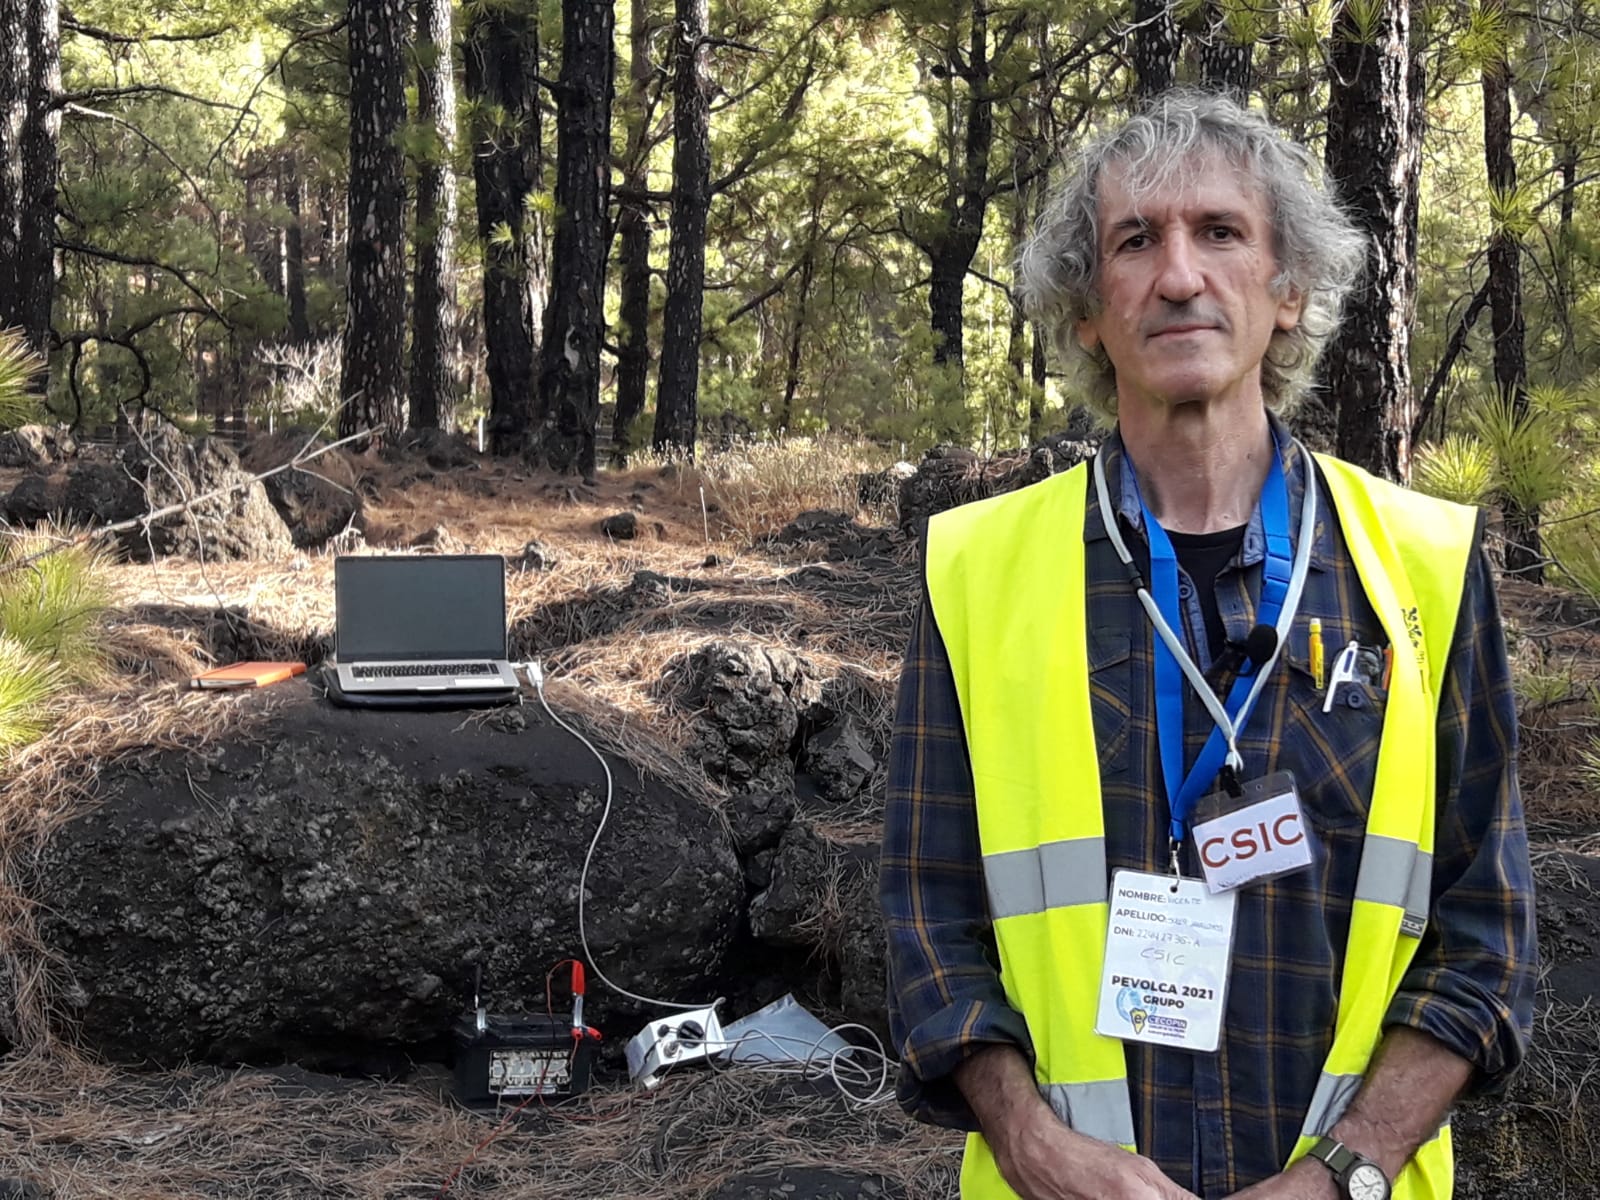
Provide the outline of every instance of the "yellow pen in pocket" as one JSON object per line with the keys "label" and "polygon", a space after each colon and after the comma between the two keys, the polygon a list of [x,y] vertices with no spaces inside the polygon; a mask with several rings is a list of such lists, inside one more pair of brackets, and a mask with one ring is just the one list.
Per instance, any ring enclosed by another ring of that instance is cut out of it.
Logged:
{"label": "yellow pen in pocket", "polygon": [[1325,668],[1321,621],[1317,618],[1311,618],[1309,637],[1309,663],[1315,686],[1319,691],[1324,687],[1325,677]]}

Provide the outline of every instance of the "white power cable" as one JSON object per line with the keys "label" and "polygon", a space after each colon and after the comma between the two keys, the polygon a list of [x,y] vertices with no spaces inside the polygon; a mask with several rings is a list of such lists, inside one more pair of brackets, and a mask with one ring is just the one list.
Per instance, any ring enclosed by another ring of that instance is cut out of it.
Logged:
{"label": "white power cable", "polygon": [[[835,1026],[811,1040],[754,1029],[725,1044],[722,1052],[730,1053],[750,1040],[761,1039],[772,1042],[784,1056],[780,1059],[733,1062],[734,1067],[745,1067],[757,1073],[803,1078],[819,1078],[825,1072],[852,1108],[866,1108],[892,1098],[891,1062],[877,1034],[867,1026],[849,1021]],[[601,764],[606,783],[606,797],[598,825],[588,847],[580,875],[578,894],[578,931],[584,955],[596,977],[616,993],[646,1004],[682,1011],[714,1007],[721,999],[710,1004],[673,1002],[640,995],[617,984],[602,972],[587,941],[585,918],[585,889],[591,862],[610,815],[614,796],[614,780],[606,759],[586,736],[554,712],[545,696],[543,668],[538,659],[518,664],[534,687],[542,708],[551,720],[582,743]],[[824,1040],[851,1029],[861,1030],[872,1040],[872,1047],[849,1044],[819,1056]],[[782,1042],[807,1047],[804,1061],[798,1061],[783,1050]],[[858,1055],[878,1063],[876,1072],[867,1063],[844,1057]],[[857,1090],[871,1087],[865,1095]]]}
{"label": "white power cable", "polygon": [[610,815],[614,794],[614,781],[608,762],[587,737],[555,713],[547,701],[544,689],[544,675],[538,659],[519,664],[534,687],[541,705],[550,719],[582,743],[600,763],[606,781],[606,796],[600,819],[585,855],[578,887],[578,931],[584,955],[595,975],[614,992],[645,1004],[677,1010],[691,1010],[712,1007],[719,1001],[708,1004],[703,1002],[685,1003],[640,995],[617,984],[601,970],[587,941],[585,917],[585,900],[586,884],[593,857]]}
{"label": "white power cable", "polygon": [[[831,1027],[813,1040],[755,1029],[724,1045],[733,1069],[746,1069],[758,1074],[809,1079],[827,1075],[852,1108],[866,1108],[886,1101],[894,1095],[891,1077],[892,1063],[876,1033],[868,1027],[853,1021]],[[772,1042],[783,1057],[773,1059],[732,1057],[732,1052],[757,1039]],[[871,1040],[872,1046],[847,1044],[825,1053],[820,1053],[824,1041],[851,1029],[860,1030]],[[784,1050],[783,1044],[806,1047],[803,1060]],[[872,1089],[864,1094],[855,1088]],[[876,1060],[876,1071],[869,1063]],[[867,1061],[847,1056],[860,1056]]]}

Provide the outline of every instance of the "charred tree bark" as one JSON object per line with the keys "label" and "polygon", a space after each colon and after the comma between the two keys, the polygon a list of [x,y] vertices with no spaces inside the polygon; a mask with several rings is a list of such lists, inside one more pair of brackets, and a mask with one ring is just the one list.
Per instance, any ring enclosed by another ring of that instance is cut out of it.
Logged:
{"label": "charred tree bark", "polygon": [[28,123],[29,90],[28,85],[27,0],[0,0],[0,329],[20,325],[17,285],[21,251],[23,191],[23,135]]}
{"label": "charred tree bark", "polygon": [[[613,424],[613,452],[619,464],[633,447],[633,426],[645,407],[650,356],[649,341],[650,277],[650,213],[644,200],[630,199],[622,201],[618,218],[620,273],[620,348],[617,371],[617,398]],[[623,186],[632,195],[643,194],[648,189],[649,119],[648,87],[654,70],[650,50],[651,29],[646,0],[630,0],[630,85],[626,105],[627,144],[622,169]]]}
{"label": "charred tree bark", "polygon": [[412,359],[409,386],[409,427],[431,430],[452,423],[459,375],[456,288],[455,226],[457,207],[453,161],[456,143],[456,104],[450,0],[417,0],[417,64],[418,124],[432,133],[417,165],[416,250],[413,289]]}
{"label": "charred tree bark", "polygon": [[614,65],[614,7],[610,0],[564,0],[562,69],[558,88],[556,218],[553,254],[553,288],[548,306],[539,381],[540,433],[539,454],[554,470],[579,472],[588,480],[596,475],[595,435],[599,409],[600,349],[604,331],[604,278],[608,245],[607,214],[609,203],[610,131]]}
{"label": "charred tree bark", "polygon": [[652,441],[655,448],[678,450],[693,458],[697,427],[697,398],[704,281],[705,235],[711,196],[709,129],[709,81],[707,67],[708,0],[676,0],[676,26],[673,39],[674,143],[669,258],[655,428]]}
{"label": "charred tree bark", "polygon": [[[0,327],[19,327],[29,348],[42,356],[48,354],[54,289],[54,252],[60,111],[55,102],[60,92],[59,15],[57,0],[0,0]],[[32,385],[41,391],[46,383],[41,374]]]}
{"label": "charred tree bark", "polygon": [[793,418],[793,408],[800,381],[800,365],[811,290],[814,280],[817,247],[815,239],[818,214],[814,207],[811,217],[812,240],[808,242],[800,268],[796,311],[791,333],[786,366],[784,394],[781,403],[779,423],[780,432],[788,434]]}
{"label": "charred tree bark", "polygon": [[1172,13],[1171,0],[1135,0],[1132,60],[1137,79],[1137,94],[1141,99],[1156,96],[1174,85],[1182,35]]}
{"label": "charred tree bark", "polygon": [[341,387],[340,436],[347,436],[382,425],[392,434],[400,428],[404,401],[405,304],[403,199],[405,191],[404,163],[399,137],[407,116],[404,92],[405,6],[402,0],[349,0],[350,168],[347,238],[348,296]]}
{"label": "charred tree bark", "polygon": [[1384,477],[1405,482],[1409,478],[1414,411],[1409,364],[1409,315],[1413,310],[1414,271],[1408,259],[1413,241],[1406,224],[1413,213],[1411,173],[1413,124],[1410,108],[1409,10],[1407,0],[1385,0],[1376,33],[1370,40],[1360,37],[1348,12],[1341,10],[1334,29],[1326,166],[1349,212],[1366,237],[1366,268],[1327,356],[1324,376],[1337,416],[1337,445],[1340,456]]}
{"label": "charred tree bark", "polygon": [[299,172],[298,151],[291,149],[282,163],[280,184],[283,200],[289,216],[285,231],[286,294],[290,339],[297,344],[304,344],[310,340],[305,284],[305,255],[303,218],[303,190]]}
{"label": "charred tree bark", "polygon": [[1575,298],[1573,279],[1573,261],[1576,249],[1573,225],[1579,156],[1579,146],[1569,140],[1562,145],[1559,161],[1562,188],[1559,209],[1559,219],[1554,260],[1554,279],[1558,314],[1562,327],[1564,348],[1570,351],[1573,347],[1574,333],[1571,311]]}
{"label": "charred tree bark", "polygon": [[[1037,135],[1029,118],[1019,121],[1016,132],[1013,170],[1018,182],[1013,199],[1010,224],[1011,260],[1016,261],[1028,235],[1035,183],[1031,176],[1031,158]],[[1027,427],[1031,432],[1034,422],[1032,410],[1035,406],[1027,386],[1029,368],[1028,323],[1021,301],[1013,291],[1010,301],[1010,315],[1007,357],[1014,400],[1028,403]]]}
{"label": "charred tree bark", "polygon": [[[23,195],[18,280],[20,320],[31,347],[43,357],[48,353],[55,278],[54,261],[61,112],[56,101],[61,89],[60,62],[59,6],[57,0],[27,0],[25,7],[31,12],[28,30],[29,113],[23,136]],[[42,389],[45,380],[40,375],[35,384]]]}
{"label": "charred tree bark", "polygon": [[[982,236],[985,213],[991,193],[989,167],[994,135],[994,96],[991,88],[990,49],[987,0],[973,0],[969,44],[964,63],[951,46],[949,69],[963,78],[967,88],[961,163],[951,174],[951,182],[943,201],[942,228],[928,249],[931,261],[930,306],[931,326],[935,336],[934,362],[962,367],[964,359],[964,283]],[[1016,26],[1027,18],[1019,13],[1010,19]],[[1014,36],[1015,28],[1007,28],[1005,36]]]}
{"label": "charred tree bark", "polygon": [[483,254],[483,332],[490,397],[489,424],[492,451],[497,454],[521,453],[532,431],[533,399],[537,325],[534,298],[531,221],[523,200],[535,186],[540,130],[537,103],[537,32],[531,16],[518,9],[485,5],[473,7],[464,47],[466,90],[477,103],[473,156],[478,232]]}
{"label": "charred tree bark", "polygon": [[[1527,378],[1519,244],[1516,232],[1497,222],[1492,229],[1488,250],[1489,300],[1494,341],[1494,372],[1497,391],[1519,416],[1527,411]],[[1481,80],[1484,112],[1484,148],[1489,187],[1500,196],[1511,197],[1517,186],[1516,166],[1512,149],[1512,122],[1510,106],[1510,64],[1504,56],[1484,69]],[[1504,500],[1506,569],[1534,582],[1542,582],[1542,551],[1537,508],[1526,508],[1508,495]],[[1485,0],[1485,9],[1504,11],[1504,0]]]}
{"label": "charred tree bark", "polygon": [[1229,30],[1222,6],[1217,0],[1207,0],[1199,13],[1205,27],[1198,50],[1199,67],[1202,87],[1227,94],[1241,104],[1247,104],[1253,85],[1253,44],[1236,41]]}

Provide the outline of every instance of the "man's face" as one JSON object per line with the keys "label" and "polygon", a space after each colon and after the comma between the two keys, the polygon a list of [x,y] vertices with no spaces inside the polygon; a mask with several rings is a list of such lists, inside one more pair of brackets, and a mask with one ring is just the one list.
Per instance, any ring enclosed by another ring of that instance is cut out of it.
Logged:
{"label": "man's face", "polygon": [[1087,350],[1101,344],[1115,367],[1119,409],[1135,404],[1165,408],[1216,401],[1259,386],[1259,367],[1275,329],[1291,330],[1299,319],[1300,297],[1275,295],[1270,285],[1276,271],[1272,231],[1263,196],[1222,159],[1210,157],[1197,163],[1189,184],[1156,189],[1135,206],[1116,168],[1107,169],[1100,182],[1099,311],[1077,322],[1077,336]]}

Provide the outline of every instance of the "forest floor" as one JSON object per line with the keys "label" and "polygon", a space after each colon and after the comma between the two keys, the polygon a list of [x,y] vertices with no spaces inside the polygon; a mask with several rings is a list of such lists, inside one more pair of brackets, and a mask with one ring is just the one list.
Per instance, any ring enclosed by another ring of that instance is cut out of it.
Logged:
{"label": "forest floor", "polygon": [[[449,1196],[562,1200],[944,1200],[955,1195],[961,1136],[912,1124],[891,1101],[861,1107],[832,1088],[725,1070],[684,1069],[647,1094],[630,1089],[615,1057],[586,1096],[555,1109],[534,1104],[502,1126],[503,1113],[469,1113],[451,1101],[448,1074],[429,1064],[398,1080],[328,1078],[287,1066],[140,1072],[90,1062],[49,1038],[0,1060],[0,1198],[11,1175],[60,1200],[201,1197],[369,1200]],[[884,722],[917,589],[913,545],[891,531],[893,511],[858,509],[854,471],[881,463],[808,461],[741,465],[733,455],[696,471],[664,466],[603,473],[594,487],[496,464],[446,475],[415,464],[354,464],[370,482],[367,542],[400,547],[440,525],[461,545],[514,556],[538,540],[547,565],[511,575],[507,590],[514,658],[541,656],[551,674],[550,696],[599,738],[715,801],[718,793],[686,750],[688,732],[657,684],[671,657],[715,637],[751,637],[855,673],[863,719]],[[1507,582],[1503,594],[1524,723],[1523,782],[1536,849],[1546,984],[1536,1056],[1509,1094],[1462,1115],[1462,1197],[1600,1197],[1600,1172],[1587,1130],[1600,1116],[1600,1087],[1591,1068],[1600,1022],[1587,999],[1600,979],[1600,791],[1600,612],[1563,593]],[[0,834],[37,833],[68,817],[92,790],[95,765],[127,750],[228,736],[231,700],[185,689],[195,670],[240,656],[321,658],[332,631],[332,555],[313,551],[283,562],[122,564],[113,568],[119,598],[110,633],[113,675],[74,699],[55,735],[14,761]],[[856,514],[866,532],[777,544],[770,537],[805,509],[828,507]],[[647,607],[627,602],[640,571],[694,583]],[[634,510],[639,536],[616,542],[598,532],[602,518]],[[833,835],[873,839],[877,816],[866,806]]]}

